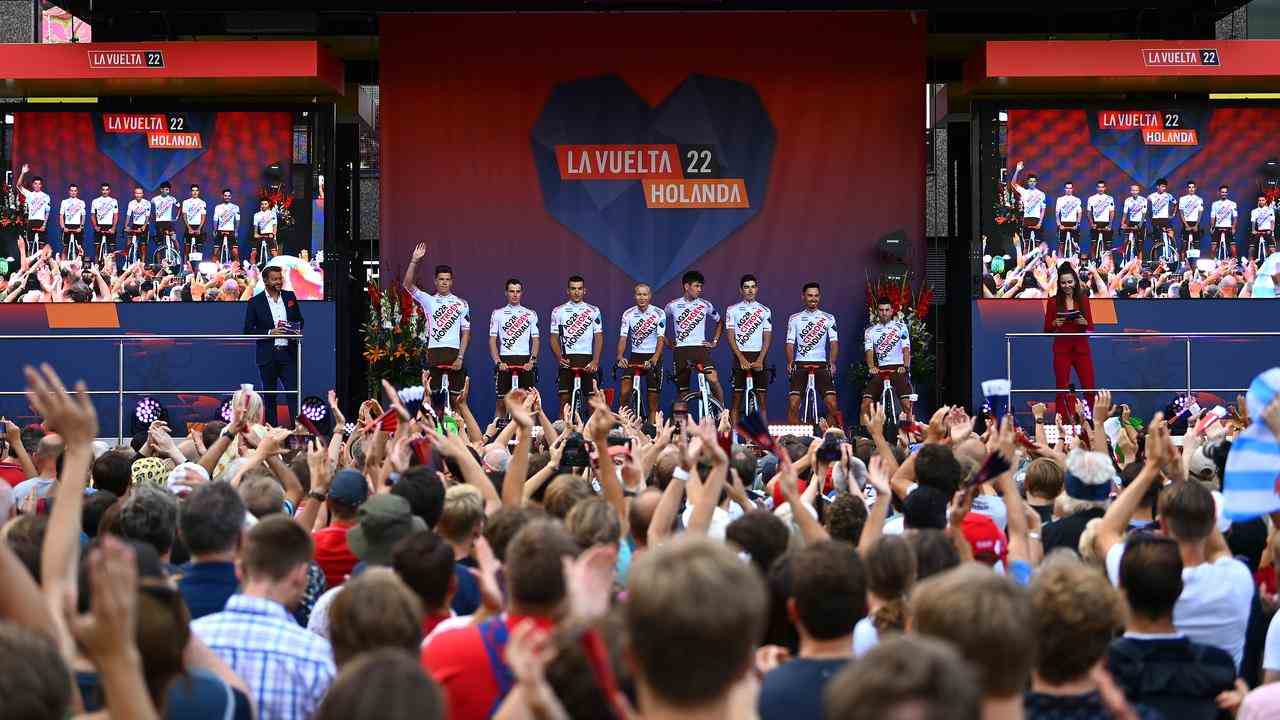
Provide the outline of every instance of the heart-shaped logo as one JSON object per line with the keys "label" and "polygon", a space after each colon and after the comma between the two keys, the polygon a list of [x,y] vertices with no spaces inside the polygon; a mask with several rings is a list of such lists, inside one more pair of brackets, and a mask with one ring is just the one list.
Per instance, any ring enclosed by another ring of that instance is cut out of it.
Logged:
{"label": "heart-shaped logo", "polygon": [[113,161],[143,188],[154,191],[162,181],[173,178],[177,173],[203,155],[214,134],[216,112],[186,112],[179,114],[149,113],[108,113],[94,112],[92,118],[98,149]]}
{"label": "heart-shaped logo", "polygon": [[[1179,106],[1176,111],[1147,111],[1119,114],[1134,117],[1138,126],[1146,122],[1146,127],[1123,126],[1119,127],[1106,127],[1116,114],[1109,111],[1093,111],[1089,112],[1091,144],[1104,156],[1113,162],[1131,178],[1145,187],[1154,187],[1157,178],[1168,177],[1175,170],[1196,155],[1208,142],[1208,128],[1213,110]],[[1144,139],[1144,133],[1150,131],[1156,133],[1159,141],[1171,144],[1154,144]],[[1186,144],[1192,133],[1195,137],[1194,143]],[[1147,115],[1151,120],[1142,120]]]}
{"label": "heart-shaped logo", "polygon": [[550,214],[636,280],[660,287],[757,215],[765,198],[777,133],[756,90],[737,80],[691,74],[657,108],[652,108],[616,74],[556,84],[531,133],[533,155],[546,209]]}

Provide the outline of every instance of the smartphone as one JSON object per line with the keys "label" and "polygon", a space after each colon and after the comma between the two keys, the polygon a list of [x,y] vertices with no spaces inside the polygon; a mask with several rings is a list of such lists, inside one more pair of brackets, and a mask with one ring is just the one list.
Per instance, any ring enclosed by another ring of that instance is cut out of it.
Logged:
{"label": "smartphone", "polygon": [[293,450],[302,449],[307,447],[308,442],[313,436],[298,434],[294,433],[289,435],[287,439],[286,446],[288,449]]}

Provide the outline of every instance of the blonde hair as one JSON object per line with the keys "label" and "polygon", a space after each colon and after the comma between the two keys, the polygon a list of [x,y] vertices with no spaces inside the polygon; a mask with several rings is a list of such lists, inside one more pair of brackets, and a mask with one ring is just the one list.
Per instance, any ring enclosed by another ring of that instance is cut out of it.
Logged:
{"label": "blonde hair", "polygon": [[483,497],[477,489],[469,485],[456,485],[447,489],[442,512],[435,531],[454,544],[466,542],[472,538],[482,524],[485,518]]}
{"label": "blonde hair", "polygon": [[264,404],[262,398],[255,390],[236,390],[232,397],[231,402],[233,408],[244,407],[246,395],[248,399],[248,407],[245,413],[245,420],[247,425],[258,425],[263,423],[264,413]]}

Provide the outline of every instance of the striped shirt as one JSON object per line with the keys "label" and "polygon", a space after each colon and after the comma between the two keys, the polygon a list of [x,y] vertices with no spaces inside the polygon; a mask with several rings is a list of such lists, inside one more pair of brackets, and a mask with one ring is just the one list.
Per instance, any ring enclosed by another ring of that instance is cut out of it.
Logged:
{"label": "striped shirt", "polygon": [[329,642],[299,626],[282,604],[266,599],[237,594],[229,599],[224,611],[191,622],[192,631],[241,677],[250,686],[261,720],[305,720],[313,716],[334,678],[336,671]]}

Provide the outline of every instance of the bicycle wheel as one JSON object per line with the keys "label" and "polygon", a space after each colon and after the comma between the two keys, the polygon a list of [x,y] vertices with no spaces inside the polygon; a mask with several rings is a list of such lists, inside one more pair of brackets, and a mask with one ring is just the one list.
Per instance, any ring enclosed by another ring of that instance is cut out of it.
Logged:
{"label": "bicycle wheel", "polygon": [[[687,404],[690,421],[697,423],[702,421],[702,407],[701,394],[697,392],[686,392],[678,398]],[[725,410],[713,396],[709,396],[707,402],[707,415],[713,423],[718,423],[720,416]]]}

